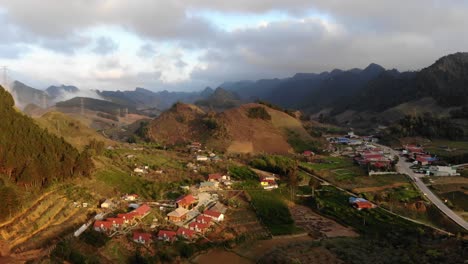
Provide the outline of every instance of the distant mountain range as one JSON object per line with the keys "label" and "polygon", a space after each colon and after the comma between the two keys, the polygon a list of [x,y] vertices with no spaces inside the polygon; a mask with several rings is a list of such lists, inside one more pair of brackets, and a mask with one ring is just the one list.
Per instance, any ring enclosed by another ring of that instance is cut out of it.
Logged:
{"label": "distant mountain range", "polygon": [[[420,113],[427,112],[437,115],[447,115],[451,109],[463,107],[468,105],[468,53],[456,53],[441,58],[431,65],[418,72],[400,72],[395,69],[387,70],[376,64],[371,64],[364,69],[335,70],[318,74],[310,73],[299,73],[290,78],[253,81],[245,81],[225,83],[220,86],[240,95],[242,99],[247,100],[261,99],[286,108],[298,109],[310,114],[319,113],[338,118],[343,123],[348,123],[359,114],[361,121],[377,120],[392,121],[397,120],[406,114],[412,113],[415,107]],[[392,115],[387,115],[390,111]]]}
{"label": "distant mountain range", "polygon": [[359,69],[354,69],[347,71],[336,69],[330,72],[324,72],[319,74],[311,73],[299,73],[290,78],[280,79],[272,79],[260,80],[253,82],[247,81],[224,83],[220,86],[236,93],[246,100],[251,100],[260,99],[288,108],[316,110],[326,107],[335,102],[352,94],[361,88],[371,80],[375,78],[386,70],[377,64],[371,64],[363,70]]}
{"label": "distant mountain range", "polygon": [[192,103],[198,100],[203,99],[212,94],[213,90],[208,87],[205,90],[193,92],[170,92],[166,90],[158,92],[154,92],[143,88],[137,88],[133,91],[98,91],[97,94],[103,98],[113,102],[131,106],[139,109],[152,108],[157,108],[162,110],[170,108],[175,102],[180,101]]}
{"label": "distant mountain range", "polygon": [[[364,113],[373,118],[402,104],[408,104],[410,109],[412,103],[425,98],[431,99],[422,102],[434,102],[438,107],[447,108],[460,107],[468,105],[468,53],[457,53],[440,58],[432,65],[418,72],[400,72],[396,69],[388,70],[379,65],[373,63],[364,69],[356,69],[344,70],[336,69],[330,72],[314,73],[298,73],[289,78],[281,79],[266,79],[255,81],[224,82],[215,90],[209,87],[201,91],[189,92],[173,92],[165,91],[155,92],[142,88],[137,88],[132,91],[94,91],[88,96],[83,96],[78,88],[73,86],[52,86],[44,91],[33,88],[17,81],[13,85],[12,91],[18,103],[24,107],[28,104],[32,103],[39,106],[52,105],[59,101],[64,101],[78,96],[87,97],[91,96],[104,101],[108,101],[130,109],[146,110],[153,114],[169,108],[176,102],[194,103],[199,106],[222,110],[238,106],[242,103],[255,101],[259,99],[290,109],[298,109],[309,114],[320,113],[332,116],[338,116],[351,111],[355,113]],[[420,101],[417,106],[424,112],[423,105]],[[406,114],[403,112],[394,116]]]}

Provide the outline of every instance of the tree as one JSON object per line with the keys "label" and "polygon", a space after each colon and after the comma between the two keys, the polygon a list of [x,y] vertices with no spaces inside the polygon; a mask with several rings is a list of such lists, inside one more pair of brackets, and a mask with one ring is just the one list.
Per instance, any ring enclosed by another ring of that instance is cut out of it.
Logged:
{"label": "tree", "polygon": [[296,189],[298,181],[298,166],[297,161],[295,161],[295,165],[289,168],[288,171],[287,175],[291,193],[291,200],[294,200]]}
{"label": "tree", "polygon": [[319,181],[316,179],[312,177],[309,181],[309,186],[311,187],[312,191],[312,197],[315,197],[315,190],[319,189],[321,186],[320,181]]}

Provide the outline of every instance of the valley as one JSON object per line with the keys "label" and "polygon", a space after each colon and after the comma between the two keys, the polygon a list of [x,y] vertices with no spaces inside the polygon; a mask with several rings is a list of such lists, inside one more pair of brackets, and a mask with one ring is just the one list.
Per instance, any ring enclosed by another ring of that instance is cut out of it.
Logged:
{"label": "valley", "polygon": [[[461,96],[456,85],[446,98],[435,88],[426,93],[427,79],[440,77],[440,71],[451,70],[466,59],[466,54],[454,54],[440,59],[433,65],[417,73],[391,72],[373,63],[363,70],[335,71],[319,74],[298,74],[290,78],[252,82],[226,83],[216,89],[207,88],[199,92],[154,92],[141,88],[130,91],[91,91],[93,97],[86,97],[76,86],[52,86],[43,91],[15,81],[11,94],[0,87],[0,111],[5,117],[0,138],[0,196],[3,200],[0,230],[0,262],[67,263],[210,263],[219,258],[228,258],[235,263],[375,263],[376,258],[383,257],[394,263],[461,263],[466,257],[465,247],[467,236],[466,178],[467,150],[463,101],[451,104],[452,92]],[[391,102],[380,105],[358,105],[354,101],[370,102],[369,94],[376,94],[376,102],[384,99],[387,86],[408,87],[415,84],[419,86]],[[329,94],[342,90],[345,82],[349,102]],[[295,95],[283,101],[285,87],[289,87]]]}

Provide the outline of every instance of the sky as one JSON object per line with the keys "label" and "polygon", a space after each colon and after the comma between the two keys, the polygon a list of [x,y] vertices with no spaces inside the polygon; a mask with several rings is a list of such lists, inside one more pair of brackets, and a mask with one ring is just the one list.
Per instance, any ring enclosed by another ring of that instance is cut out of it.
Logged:
{"label": "sky", "polygon": [[287,77],[299,72],[321,72],[336,69],[364,68],[373,61],[389,69],[418,70],[428,66],[441,56],[467,50],[468,44],[468,1],[458,0],[398,0],[386,1],[364,0],[239,0],[233,1],[211,0],[27,0],[0,0],[0,66],[8,66],[10,79],[17,79],[38,88],[62,84],[75,85],[82,89],[117,90],[132,90],[137,86],[157,91],[162,90],[181,91],[200,90],[207,86],[216,87],[224,81],[250,80]]}

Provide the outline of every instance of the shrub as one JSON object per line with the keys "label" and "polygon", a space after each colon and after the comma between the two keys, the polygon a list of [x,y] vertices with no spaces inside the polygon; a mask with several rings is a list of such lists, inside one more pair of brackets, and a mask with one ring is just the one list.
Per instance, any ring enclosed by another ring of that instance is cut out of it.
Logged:
{"label": "shrub", "polygon": [[247,112],[248,117],[254,119],[271,120],[271,117],[264,107],[254,107],[249,109],[248,110],[248,114]]}

